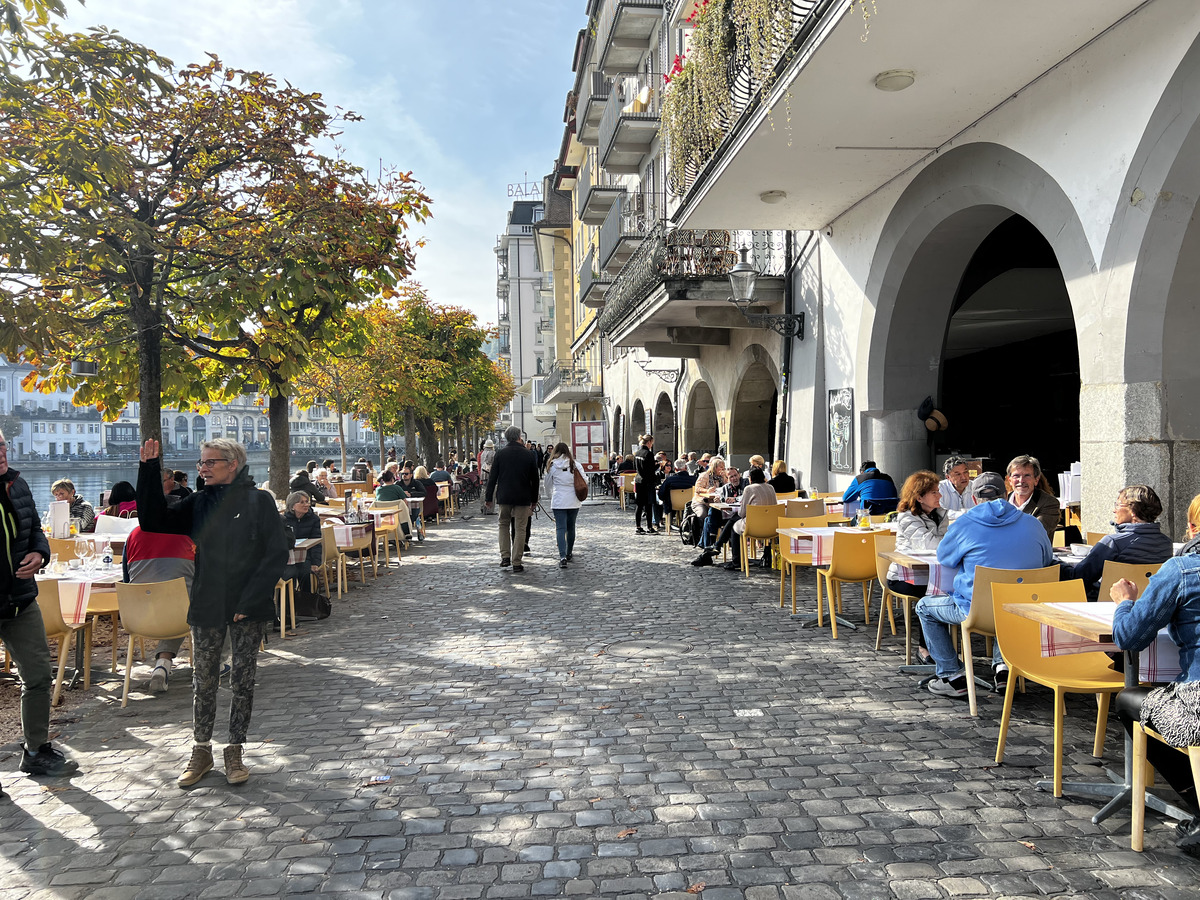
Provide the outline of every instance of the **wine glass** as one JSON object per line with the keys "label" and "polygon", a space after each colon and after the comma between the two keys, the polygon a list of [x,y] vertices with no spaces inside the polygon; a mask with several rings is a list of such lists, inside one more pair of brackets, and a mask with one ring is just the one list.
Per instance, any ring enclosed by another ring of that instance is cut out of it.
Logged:
{"label": "wine glass", "polygon": [[93,567],[95,554],[95,549],[93,541],[89,539],[76,540],[75,550],[76,556],[81,560],[81,566],[85,573],[90,573]]}

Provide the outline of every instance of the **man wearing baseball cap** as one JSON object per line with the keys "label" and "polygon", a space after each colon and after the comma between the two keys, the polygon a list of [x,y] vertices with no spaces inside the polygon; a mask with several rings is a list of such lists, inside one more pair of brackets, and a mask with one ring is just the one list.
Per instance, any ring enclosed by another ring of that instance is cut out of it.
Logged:
{"label": "man wearing baseball cap", "polygon": [[[1039,521],[1006,501],[1004,478],[991,472],[979,475],[971,485],[975,505],[954,522],[938,546],[938,561],[941,565],[961,569],[954,579],[953,594],[923,597],[916,606],[928,649],[936,665],[935,677],[927,685],[929,691],[940,696],[959,698],[968,695],[967,678],[974,676],[966,671],[953,645],[949,626],[956,626],[966,619],[970,610],[976,565],[1005,569],[1039,568],[1054,564],[1054,557],[1050,541]],[[1002,659],[998,642],[993,642],[993,670],[996,689],[1001,690],[1007,682],[1008,670]]]}

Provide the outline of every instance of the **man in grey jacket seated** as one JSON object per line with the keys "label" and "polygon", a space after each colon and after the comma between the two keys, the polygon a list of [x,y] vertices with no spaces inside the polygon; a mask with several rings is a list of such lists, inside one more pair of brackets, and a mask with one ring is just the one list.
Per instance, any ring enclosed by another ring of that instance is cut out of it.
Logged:
{"label": "man in grey jacket seated", "polygon": [[1097,600],[1105,562],[1109,559],[1119,563],[1158,564],[1172,557],[1173,545],[1170,537],[1163,533],[1156,520],[1162,512],[1162,504],[1155,491],[1146,484],[1129,485],[1119,493],[1114,507],[1112,524],[1116,526],[1116,533],[1105,535],[1079,562],[1062,564],[1062,580],[1079,578],[1084,581],[1088,601]]}

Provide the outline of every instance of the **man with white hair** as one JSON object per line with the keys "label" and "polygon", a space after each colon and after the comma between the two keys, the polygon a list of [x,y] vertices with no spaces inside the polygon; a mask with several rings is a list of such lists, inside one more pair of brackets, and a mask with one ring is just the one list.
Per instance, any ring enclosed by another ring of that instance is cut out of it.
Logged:
{"label": "man with white hair", "polygon": [[485,508],[491,508],[494,500],[499,508],[499,544],[501,559],[500,566],[504,568],[511,566],[514,573],[524,572],[523,558],[530,519],[538,498],[539,476],[537,458],[521,442],[521,428],[511,425],[505,432],[506,446],[496,453],[486,488]]}

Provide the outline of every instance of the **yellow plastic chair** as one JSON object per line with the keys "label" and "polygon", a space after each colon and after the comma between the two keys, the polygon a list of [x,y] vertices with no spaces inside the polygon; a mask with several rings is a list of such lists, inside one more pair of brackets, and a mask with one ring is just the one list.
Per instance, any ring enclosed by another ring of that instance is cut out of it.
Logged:
{"label": "yellow plastic chair", "polygon": [[47,538],[51,554],[57,554],[59,561],[65,563],[72,559],[77,558],[76,547],[76,541],[69,539],[65,539]]}
{"label": "yellow plastic chair", "polygon": [[112,639],[110,671],[114,673],[117,671],[119,608],[118,596],[111,588],[94,586],[91,592],[87,608],[87,614],[93,620],[102,617],[108,617],[111,623]]}
{"label": "yellow plastic chair", "polygon": [[683,489],[673,489],[669,492],[672,511],[671,521],[676,528],[681,528],[684,510],[694,497],[694,488],[687,488]]}
{"label": "yellow plastic chair", "polygon": [[283,578],[276,582],[273,597],[280,623],[280,641],[286,640],[287,616],[290,608],[293,631],[297,627],[294,598],[294,582],[292,578]]}
{"label": "yellow plastic chair", "polygon": [[449,482],[440,482],[438,485],[438,493],[439,509],[436,518],[437,523],[440,524],[444,521],[448,521],[451,515],[451,491]]}
{"label": "yellow plastic chair", "polygon": [[[1131,827],[1131,849],[1142,852],[1144,843],[1145,801],[1147,781],[1147,740],[1148,736],[1170,746],[1160,734],[1136,721],[1133,725],[1133,746],[1132,767],[1133,775],[1131,805],[1132,818]],[[1173,748],[1188,756],[1193,780],[1200,785],[1200,745]]]}
{"label": "yellow plastic chair", "polygon": [[334,533],[334,525],[322,525],[322,541],[323,553],[321,570],[324,581],[326,595],[331,596],[329,579],[331,568],[335,576],[337,588],[337,595],[340,600],[348,578],[347,563],[346,557],[337,545]]}
{"label": "yellow plastic chair", "polygon": [[[1041,656],[1040,624],[1004,610],[1005,604],[1063,602],[1084,602],[1086,597],[1082,579],[1064,582],[1011,584],[995,582],[991,585],[993,617],[1001,653],[1010,670],[999,733],[995,761],[1002,763],[1018,676],[1054,690],[1054,766],[1053,777],[1054,797],[1062,796],[1062,758],[1064,731],[1065,697],[1067,693],[1097,694],[1098,709],[1092,756],[1101,757],[1111,697],[1124,687],[1124,676],[1112,670],[1110,658],[1102,651],[1049,657]],[[1135,778],[1139,766],[1134,762]]]}
{"label": "yellow plastic chair", "polygon": [[776,492],[776,499],[780,502],[785,502],[789,500],[797,499],[799,495],[799,491],[792,491],[790,492]]}
{"label": "yellow plastic chair", "polygon": [[377,545],[382,547],[385,567],[390,568],[390,546],[394,542],[396,549],[397,562],[401,562],[401,523],[408,520],[408,504],[402,500],[396,501],[376,501],[371,508],[372,512],[388,512],[394,516],[393,524],[383,524],[380,520],[376,520],[376,530]]}
{"label": "yellow plastic chair", "polygon": [[1095,545],[1108,533],[1102,532],[1098,532],[1088,531],[1086,534],[1086,543],[1089,545]]}
{"label": "yellow plastic chair", "polygon": [[875,650],[880,650],[882,641],[885,613],[893,635],[896,635],[892,599],[899,600],[903,605],[905,640],[905,665],[910,665],[912,657],[912,615],[918,596],[894,592],[889,587],[887,581],[887,572],[891,563],[880,554],[895,551],[896,534],[889,531],[874,532],[877,578],[882,589],[882,596],[879,614]]}
{"label": "yellow plastic chair", "polygon": [[124,684],[121,705],[126,708],[130,686],[135,638],[157,641],[187,637],[189,633],[187,618],[189,599],[185,579],[179,578],[170,581],[150,583],[117,583],[116,594],[120,609],[121,622],[128,635]]}
{"label": "yellow plastic chair", "polygon": [[752,541],[758,541],[770,544],[778,544],[778,520],[783,516],[785,509],[784,504],[775,504],[770,506],[752,505],[746,507],[746,516],[744,520],[744,529],[740,535],[741,568],[744,576],[749,577],[749,551]]}
{"label": "yellow plastic chair", "polygon": [[843,495],[843,493],[838,491],[826,492],[820,492],[814,491],[811,495],[813,499],[822,499],[820,500],[836,498],[840,499]]}
{"label": "yellow plastic chair", "polygon": [[825,569],[817,568],[817,602],[819,611],[821,602],[821,583],[824,578],[827,586],[832,638],[837,639],[837,621],[836,614],[841,608],[841,585],[848,583],[862,584],[865,622],[869,625],[869,600],[870,586],[877,576],[873,533],[867,532],[859,534],[839,531],[835,533],[830,565]]}
{"label": "yellow plastic chair", "polygon": [[[812,567],[812,554],[794,553],[790,550],[790,538],[787,542],[781,538],[779,542],[779,557],[781,561],[779,603],[780,608],[784,608],[784,588],[785,578],[790,572],[791,584],[792,615],[796,614],[795,570],[797,566]],[[826,516],[806,518],[781,517],[776,521],[777,529],[825,527]],[[818,623],[823,625],[823,615],[818,604],[817,615]]]}
{"label": "yellow plastic chair", "polygon": [[791,499],[786,502],[786,515],[790,518],[808,518],[816,516],[823,516],[827,515],[825,501],[817,499]]}
{"label": "yellow plastic chair", "polygon": [[621,473],[620,478],[620,505],[623,512],[626,508],[626,494],[631,495],[635,493],[636,489],[636,473]]}
{"label": "yellow plastic chair", "polygon": [[1139,596],[1145,591],[1150,579],[1161,567],[1161,563],[1149,564],[1139,564],[1121,563],[1110,560],[1105,560],[1098,597],[1100,601],[1111,601],[1110,592],[1112,585],[1123,578],[1129,580],[1139,588]]}
{"label": "yellow plastic chair", "polygon": [[[967,675],[970,715],[978,716],[978,709],[971,641],[971,634],[980,634],[991,640],[995,635],[991,588],[993,584],[1039,584],[1059,581],[1061,568],[1057,565],[1034,569],[997,569],[978,565],[976,569],[970,611],[961,624],[961,651]],[[985,650],[990,650],[990,641],[985,640]],[[1009,681],[1015,677],[1010,672]]]}
{"label": "yellow plastic chair", "polygon": [[52,697],[52,708],[60,705],[62,688],[68,655],[75,637],[82,631],[84,639],[84,653],[83,670],[85,690],[90,688],[90,682],[92,639],[92,620],[87,618],[83,624],[75,625],[66,623],[63,618],[58,589],[57,579],[44,579],[39,582],[40,594],[37,605],[41,614],[47,637],[57,639],[59,643],[58,666]]}
{"label": "yellow plastic chair", "polygon": [[[372,536],[369,532],[361,537],[353,540],[349,543],[344,545],[336,545],[342,560],[340,564],[343,571],[347,571],[348,559],[348,553],[358,551],[357,559],[360,570],[360,581],[365,586],[365,561],[368,555],[371,559],[375,578],[377,578],[377,570],[375,558],[371,553],[372,547]],[[346,582],[348,588],[348,576]],[[341,592],[339,588],[339,598]]]}

